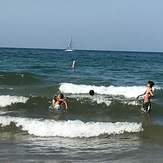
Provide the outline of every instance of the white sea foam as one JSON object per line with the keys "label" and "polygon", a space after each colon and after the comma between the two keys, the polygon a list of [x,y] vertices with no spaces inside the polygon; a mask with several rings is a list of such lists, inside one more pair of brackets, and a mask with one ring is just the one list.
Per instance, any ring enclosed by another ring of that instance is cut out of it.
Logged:
{"label": "white sea foam", "polygon": [[104,103],[108,106],[113,102],[109,99],[105,97],[101,96],[94,96],[93,98],[92,96],[92,101],[97,102],[97,104],[101,104]]}
{"label": "white sea foam", "polygon": [[1,123],[3,127],[10,124],[10,122],[14,122],[15,123],[17,127],[21,126],[23,131],[27,131],[29,134],[37,136],[47,136],[45,137],[51,136],[70,137],[70,138],[79,137],[94,137],[98,136],[102,134],[107,134],[109,135],[114,134],[112,135],[118,134],[122,134],[125,132],[131,133],[144,131],[143,130],[142,125],[141,123],[129,122],[118,122],[114,123],[110,122],[89,122],[85,123],[79,120],[73,120],[75,121],[70,120],[66,121],[44,120],[38,119],[33,119],[16,117],[4,116],[0,116],[0,125]]}
{"label": "white sea foam", "polygon": [[[61,83],[59,90],[64,93],[75,94],[88,94],[90,90],[94,90],[95,92],[95,93],[99,94],[115,96],[125,96],[127,98],[135,98],[139,95],[143,93],[145,93],[144,92],[146,88],[145,86],[107,86],[109,87],[103,86],[85,85],[80,85],[69,83]],[[156,88],[159,89],[161,88]]]}
{"label": "white sea foam", "polygon": [[0,98],[0,107],[4,107],[8,105],[12,105],[11,104],[20,102],[24,103],[29,99],[27,97],[19,96],[15,96],[5,95],[1,95]]}
{"label": "white sea foam", "polygon": [[81,95],[77,94],[78,95],[74,94],[69,95],[69,98],[76,98],[77,100],[86,101],[88,101],[85,99],[88,99],[93,102],[97,102],[95,103],[100,104],[105,103],[108,107],[112,102],[112,100],[111,99],[106,97],[107,96],[96,95],[92,96],[84,94],[79,94]]}

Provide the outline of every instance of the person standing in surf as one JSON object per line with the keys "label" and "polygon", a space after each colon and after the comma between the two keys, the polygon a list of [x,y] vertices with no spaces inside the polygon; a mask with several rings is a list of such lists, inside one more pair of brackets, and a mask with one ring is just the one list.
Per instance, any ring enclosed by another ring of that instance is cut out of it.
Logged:
{"label": "person standing in surf", "polygon": [[150,113],[151,106],[151,102],[150,101],[151,97],[155,96],[154,95],[154,92],[152,88],[153,88],[154,84],[155,85],[153,81],[148,81],[147,84],[147,88],[145,92],[137,97],[138,100],[139,98],[139,97],[143,96],[143,112],[144,110],[147,114],[147,112]]}

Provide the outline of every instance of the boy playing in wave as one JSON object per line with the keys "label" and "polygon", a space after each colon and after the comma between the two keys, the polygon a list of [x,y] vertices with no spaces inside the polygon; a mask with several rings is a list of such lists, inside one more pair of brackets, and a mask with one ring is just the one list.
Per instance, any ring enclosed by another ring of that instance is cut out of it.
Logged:
{"label": "boy playing in wave", "polygon": [[154,94],[154,93],[152,89],[154,85],[154,82],[152,81],[148,81],[147,86],[147,88],[145,92],[137,97],[138,100],[140,96],[143,96],[143,111],[148,112],[149,113],[151,108],[151,104],[150,100],[152,96],[153,98]]}
{"label": "boy playing in wave", "polygon": [[64,105],[64,110],[67,110],[68,106],[66,100],[65,101],[64,96],[61,92],[59,95],[55,96],[53,100],[52,101],[52,106],[51,104],[50,109],[51,111],[60,112],[62,111],[62,105]]}

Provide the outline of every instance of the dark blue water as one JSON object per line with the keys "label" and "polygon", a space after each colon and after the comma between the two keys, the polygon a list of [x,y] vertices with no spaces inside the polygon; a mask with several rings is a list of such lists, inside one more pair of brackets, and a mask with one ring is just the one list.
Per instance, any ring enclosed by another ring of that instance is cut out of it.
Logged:
{"label": "dark blue water", "polygon": [[[112,84],[117,85],[137,85],[144,84],[148,79],[156,81],[157,84],[162,85],[162,75],[163,71],[162,64],[163,57],[161,53],[151,53],[123,52],[83,51],[75,51],[67,53],[62,50],[50,50],[28,49],[1,49],[0,51],[1,63],[0,67],[2,72],[21,72],[19,73],[27,72],[35,74],[33,75],[44,76],[43,80],[51,82],[57,83],[70,81],[69,82],[84,84],[89,84],[88,83],[101,85],[101,82],[106,85]],[[70,68],[73,60],[76,60],[76,67],[74,71]]]}
{"label": "dark blue water", "polygon": [[[161,53],[95,51],[78,51],[66,52],[62,50],[36,49],[22,49],[0,48],[0,146],[0,161],[7,161],[38,161],[49,162],[54,160],[58,161],[91,162],[97,161],[98,162],[142,162],[146,161],[150,162],[154,161],[163,162],[162,157],[163,143],[162,139],[163,133],[163,104],[162,100],[163,96],[163,54]],[[137,96],[145,91],[145,87],[148,80],[153,80],[155,83],[154,92],[155,96],[152,99],[151,117],[140,112],[141,104],[136,101]],[[61,91],[66,96],[69,106],[68,112],[59,115],[48,111],[48,99]],[[88,93],[90,89],[95,89],[95,97],[90,97]],[[74,70],[71,66],[74,60],[76,61]]]}

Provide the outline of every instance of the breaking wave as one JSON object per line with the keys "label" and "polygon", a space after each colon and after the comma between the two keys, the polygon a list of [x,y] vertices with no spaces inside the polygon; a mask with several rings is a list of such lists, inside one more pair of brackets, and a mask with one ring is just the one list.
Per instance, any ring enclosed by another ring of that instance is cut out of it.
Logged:
{"label": "breaking wave", "polygon": [[114,122],[116,123],[108,122],[83,122],[79,120],[73,120],[75,121],[70,120],[66,121],[44,120],[40,119],[24,118],[16,117],[4,116],[0,116],[0,121],[1,127],[9,126],[11,122],[15,123],[16,127],[21,127],[22,130],[27,132],[32,135],[50,137],[50,136],[67,137],[73,138],[76,137],[96,137],[104,134],[111,135],[122,134],[126,132],[131,133],[139,132],[143,131],[142,125],[141,123],[129,122]]}
{"label": "breaking wave", "polygon": [[[135,98],[139,95],[143,93],[145,89],[145,86],[107,86],[103,86],[85,85],[80,85],[69,83],[61,83],[59,90],[64,93],[75,94],[88,94],[90,90],[94,90],[96,94],[106,95],[115,96],[123,96],[127,98]],[[156,89],[160,89],[158,86]]]}
{"label": "breaking wave", "polygon": [[0,107],[4,107],[10,105],[14,103],[21,103],[19,102],[24,103],[29,99],[27,97],[19,96],[15,96],[5,95],[1,95],[0,98]]}

